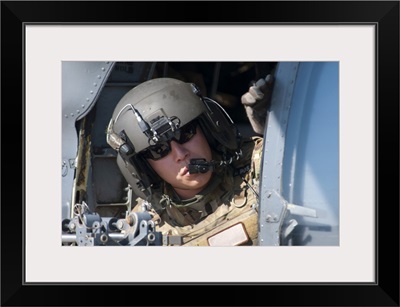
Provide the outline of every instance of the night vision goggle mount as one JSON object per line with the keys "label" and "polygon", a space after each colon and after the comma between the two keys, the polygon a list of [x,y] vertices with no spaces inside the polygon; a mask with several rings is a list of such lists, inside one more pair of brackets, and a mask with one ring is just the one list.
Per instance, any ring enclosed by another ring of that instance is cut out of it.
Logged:
{"label": "night vision goggle mount", "polygon": [[113,149],[121,152],[126,155],[132,154],[134,152],[128,144],[125,136],[121,136],[116,134],[113,129],[114,124],[118,119],[121,114],[126,108],[130,108],[134,114],[137,120],[137,123],[143,134],[147,135],[149,146],[154,145],[160,142],[166,142],[175,137],[181,123],[180,119],[176,116],[170,117],[166,117],[160,109],[158,112],[160,114],[155,114],[154,118],[148,122],[144,120],[142,116],[138,110],[134,108],[132,104],[128,104],[123,108],[122,108],[116,117],[115,121],[111,119],[107,131],[107,141]]}

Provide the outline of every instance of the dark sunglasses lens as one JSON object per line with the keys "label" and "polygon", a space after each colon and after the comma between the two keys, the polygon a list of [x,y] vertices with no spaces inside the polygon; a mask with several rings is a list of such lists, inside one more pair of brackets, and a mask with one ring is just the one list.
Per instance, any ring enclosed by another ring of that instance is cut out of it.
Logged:
{"label": "dark sunglasses lens", "polygon": [[145,157],[148,158],[155,160],[158,160],[166,156],[170,151],[170,147],[168,143],[160,143],[149,147],[145,152]]}
{"label": "dark sunglasses lens", "polygon": [[161,142],[151,146],[143,152],[145,158],[154,160],[158,160],[168,155],[171,150],[170,141],[174,140],[182,144],[188,142],[196,133],[197,122],[191,122],[181,128],[175,132],[175,136],[171,140],[167,142]]}
{"label": "dark sunglasses lens", "polygon": [[181,144],[183,144],[187,142],[191,139],[192,139],[196,132],[197,123],[193,122],[194,123],[188,123],[190,124],[186,125],[180,129],[180,135],[178,141]]}

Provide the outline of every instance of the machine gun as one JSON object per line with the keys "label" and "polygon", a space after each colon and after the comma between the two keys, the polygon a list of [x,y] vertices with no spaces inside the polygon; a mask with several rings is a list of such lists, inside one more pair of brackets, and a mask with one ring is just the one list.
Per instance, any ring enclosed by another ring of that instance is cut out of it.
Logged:
{"label": "machine gun", "polygon": [[120,219],[114,218],[104,219],[97,213],[90,212],[86,203],[82,201],[82,204],[75,204],[74,218],[62,220],[62,245],[93,246],[103,246],[107,245],[124,246],[141,246],[162,245],[163,241],[162,234],[155,231],[155,223],[152,219],[152,215],[148,211],[138,212],[132,212],[124,219]]}

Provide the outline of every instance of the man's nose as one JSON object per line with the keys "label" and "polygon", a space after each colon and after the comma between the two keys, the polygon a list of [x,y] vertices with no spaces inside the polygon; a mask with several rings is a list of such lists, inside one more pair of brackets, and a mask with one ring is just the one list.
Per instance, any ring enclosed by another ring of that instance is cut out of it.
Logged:
{"label": "man's nose", "polygon": [[189,155],[189,151],[181,144],[173,140],[172,140],[170,144],[171,148],[171,153],[172,153],[175,160],[177,161],[181,161],[185,159]]}

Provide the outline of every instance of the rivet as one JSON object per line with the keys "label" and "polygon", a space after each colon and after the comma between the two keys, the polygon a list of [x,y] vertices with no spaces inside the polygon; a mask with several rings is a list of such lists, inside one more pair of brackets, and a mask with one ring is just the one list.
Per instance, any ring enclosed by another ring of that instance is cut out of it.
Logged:
{"label": "rivet", "polygon": [[90,91],[90,94],[93,94],[93,91]]}
{"label": "rivet", "polygon": [[70,114],[73,118],[74,114],[73,113]]}
{"label": "rivet", "polygon": [[97,86],[97,83],[92,84],[95,86]]}
{"label": "rivet", "polygon": [[103,71],[105,71],[105,68],[103,67],[100,69]]}
{"label": "rivet", "polygon": [[82,105],[82,108],[85,108],[85,105]]}
{"label": "rivet", "polygon": [[75,111],[79,114],[80,112],[80,110]]}
{"label": "rivet", "polygon": [[99,79],[101,79],[101,76],[99,75],[96,77]]}
{"label": "rivet", "polygon": [[66,113],[65,118],[68,118],[68,115]]}

